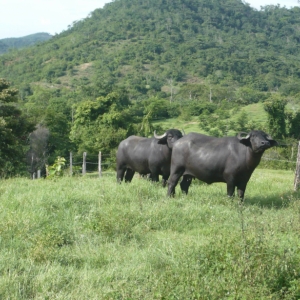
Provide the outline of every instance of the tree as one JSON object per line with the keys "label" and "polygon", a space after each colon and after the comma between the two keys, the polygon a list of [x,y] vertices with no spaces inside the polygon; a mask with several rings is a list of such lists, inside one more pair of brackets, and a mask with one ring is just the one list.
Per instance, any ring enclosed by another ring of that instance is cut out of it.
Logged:
{"label": "tree", "polygon": [[285,112],[285,107],[287,103],[287,100],[280,97],[280,95],[274,94],[264,103],[264,108],[265,110],[268,114],[268,123],[269,131],[274,138],[282,138],[286,136],[286,125],[285,121],[286,117]]}
{"label": "tree", "polygon": [[74,147],[69,139],[69,135],[71,127],[70,117],[67,116],[63,111],[59,111],[53,107],[48,107],[45,114],[44,119],[41,124],[49,130],[48,149],[49,159],[48,163],[53,163],[57,156],[61,156],[65,157],[69,155],[69,153]]}
{"label": "tree", "polygon": [[34,130],[34,125],[27,120],[18,107],[17,100],[18,90],[14,88],[10,88],[10,83],[4,79],[0,79],[0,176],[5,177],[17,174],[26,170],[25,155],[29,133]]}
{"label": "tree", "polygon": [[76,145],[79,153],[86,151],[94,155],[101,151],[105,154],[109,154],[111,150],[117,147],[120,141],[133,133],[133,129],[134,117],[130,110],[129,101],[126,93],[122,93],[112,92],[106,96],[102,96],[93,101],[90,100],[82,102],[77,105],[76,112],[74,116],[74,121],[71,128],[70,137],[71,141]]}
{"label": "tree", "polygon": [[286,114],[287,124],[287,129],[289,137],[292,138],[299,140],[300,138],[300,111],[295,111],[297,112],[287,112]]}
{"label": "tree", "polygon": [[139,129],[138,133],[143,136],[147,137],[151,134],[152,135],[154,128],[152,122],[151,123],[153,112],[150,110],[143,118],[140,127],[137,129]]}

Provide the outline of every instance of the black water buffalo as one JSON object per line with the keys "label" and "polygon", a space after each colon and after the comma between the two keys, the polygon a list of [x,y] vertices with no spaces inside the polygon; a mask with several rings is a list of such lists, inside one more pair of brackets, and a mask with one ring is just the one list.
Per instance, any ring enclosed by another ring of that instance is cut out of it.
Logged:
{"label": "black water buffalo", "polygon": [[182,192],[187,194],[192,178],[196,178],[209,184],[216,182],[225,182],[227,185],[227,195],[232,197],[237,186],[238,196],[243,199],[247,184],[254,170],[258,165],[265,150],[279,144],[263,131],[254,130],[249,133],[240,133],[235,137],[226,137],[218,138],[196,133],[190,133],[178,141],[174,146],[172,152],[171,167],[170,176],[168,182],[168,196],[175,195],[175,187],[183,174],[183,178],[180,184]]}
{"label": "black water buffalo", "polygon": [[159,175],[162,175],[163,179],[163,186],[165,186],[170,173],[170,166],[172,149],[175,142],[183,136],[179,130],[175,129],[171,129],[159,136],[154,131],[154,137],[150,138],[146,138],[137,136],[131,136],[121,142],[118,147],[117,154],[117,181],[121,182],[125,174],[125,182],[130,182],[136,171],[142,175],[150,174],[149,178],[153,181],[159,181]]}

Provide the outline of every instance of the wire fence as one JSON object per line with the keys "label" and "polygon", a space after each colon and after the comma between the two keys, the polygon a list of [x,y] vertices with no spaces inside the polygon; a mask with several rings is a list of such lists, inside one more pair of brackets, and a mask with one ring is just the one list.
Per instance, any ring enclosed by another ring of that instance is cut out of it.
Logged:
{"label": "wire fence", "polygon": [[[261,167],[264,167],[276,169],[295,169],[297,162],[297,155],[298,143],[280,143],[279,147],[275,147],[270,149],[266,151],[262,157],[261,162]],[[116,156],[111,154],[101,154],[101,169],[106,171],[114,172],[116,167]],[[92,154],[91,156],[87,152],[86,157],[86,173],[95,173],[99,168],[99,156]],[[77,154],[73,155],[73,159],[72,166],[78,167],[77,171],[82,173],[82,169],[84,164],[83,159],[83,155]],[[66,160],[68,161],[68,166],[70,166],[70,160]]]}
{"label": "wire fence", "polygon": [[[111,153],[110,154],[98,152],[100,153],[98,155],[94,154],[90,154],[86,152],[81,153],[83,154],[76,154],[70,153],[69,158],[66,158],[66,171],[70,175],[74,175],[97,174],[98,172],[99,177],[106,175],[115,174],[116,164],[116,155]],[[280,141],[278,147],[274,147],[266,151],[262,157],[259,167],[262,168],[292,170],[296,173],[297,163],[298,144],[295,142],[291,143],[287,143],[284,141]],[[39,179],[40,174],[37,172],[37,176]]]}
{"label": "wire fence", "polygon": [[297,158],[298,146],[297,142],[287,143],[283,141],[279,141],[279,145],[278,147],[274,147],[266,151],[262,157],[260,167],[262,167],[274,169],[293,169],[295,170],[297,162]]}
{"label": "wire fence", "polygon": [[105,174],[114,173],[115,165],[115,159],[112,155],[108,154],[104,154],[100,152],[98,155],[92,154],[91,155],[86,152],[83,152],[82,155],[78,154],[74,154],[70,153],[69,159],[66,159],[66,166],[69,170],[70,175],[79,174],[86,175],[84,174],[92,173],[94,174],[98,172],[99,176],[101,177],[104,170]]}

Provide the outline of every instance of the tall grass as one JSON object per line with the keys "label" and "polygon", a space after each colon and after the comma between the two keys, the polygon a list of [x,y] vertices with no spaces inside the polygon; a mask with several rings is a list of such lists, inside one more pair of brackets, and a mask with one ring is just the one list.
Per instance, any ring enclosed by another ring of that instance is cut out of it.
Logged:
{"label": "tall grass", "polygon": [[131,184],[116,185],[114,176],[106,176],[102,178],[66,177],[56,180],[30,180],[21,178],[2,181],[0,189],[0,299],[193,299],[300,299],[300,208],[299,193],[292,192],[294,176],[292,172],[257,169],[249,182],[244,203],[240,203],[237,198],[230,199],[226,197],[226,186],[222,184],[207,185],[194,181],[187,196],[182,195],[178,187],[175,198],[166,198],[166,189],[142,179],[134,178]]}

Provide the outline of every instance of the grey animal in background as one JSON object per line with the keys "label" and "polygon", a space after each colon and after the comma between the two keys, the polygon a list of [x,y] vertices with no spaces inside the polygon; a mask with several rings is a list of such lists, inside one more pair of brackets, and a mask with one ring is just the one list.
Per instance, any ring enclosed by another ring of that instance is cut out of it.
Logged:
{"label": "grey animal in background", "polygon": [[259,130],[252,130],[249,134],[241,132],[235,137],[224,137],[218,138],[196,133],[190,133],[186,135],[175,144],[172,151],[172,155],[170,176],[168,182],[168,196],[173,196],[175,193],[175,188],[181,176],[184,176],[180,184],[182,192],[187,193],[193,177],[209,184],[216,182],[225,182],[227,185],[227,196],[233,196],[237,186],[238,196],[243,200],[247,184],[253,172],[258,165],[265,150],[278,145],[278,144],[271,136],[264,132]]}
{"label": "grey animal in background", "polygon": [[165,185],[170,173],[170,166],[172,149],[175,142],[183,136],[180,130],[174,129],[169,129],[163,135],[158,135],[154,131],[154,137],[148,138],[136,136],[131,136],[121,142],[118,147],[116,159],[117,161],[117,181],[121,182],[125,175],[125,182],[131,182],[135,172],[137,172],[142,175],[150,174],[149,179],[153,181],[159,181],[159,175],[162,175],[162,182],[164,187]]}

